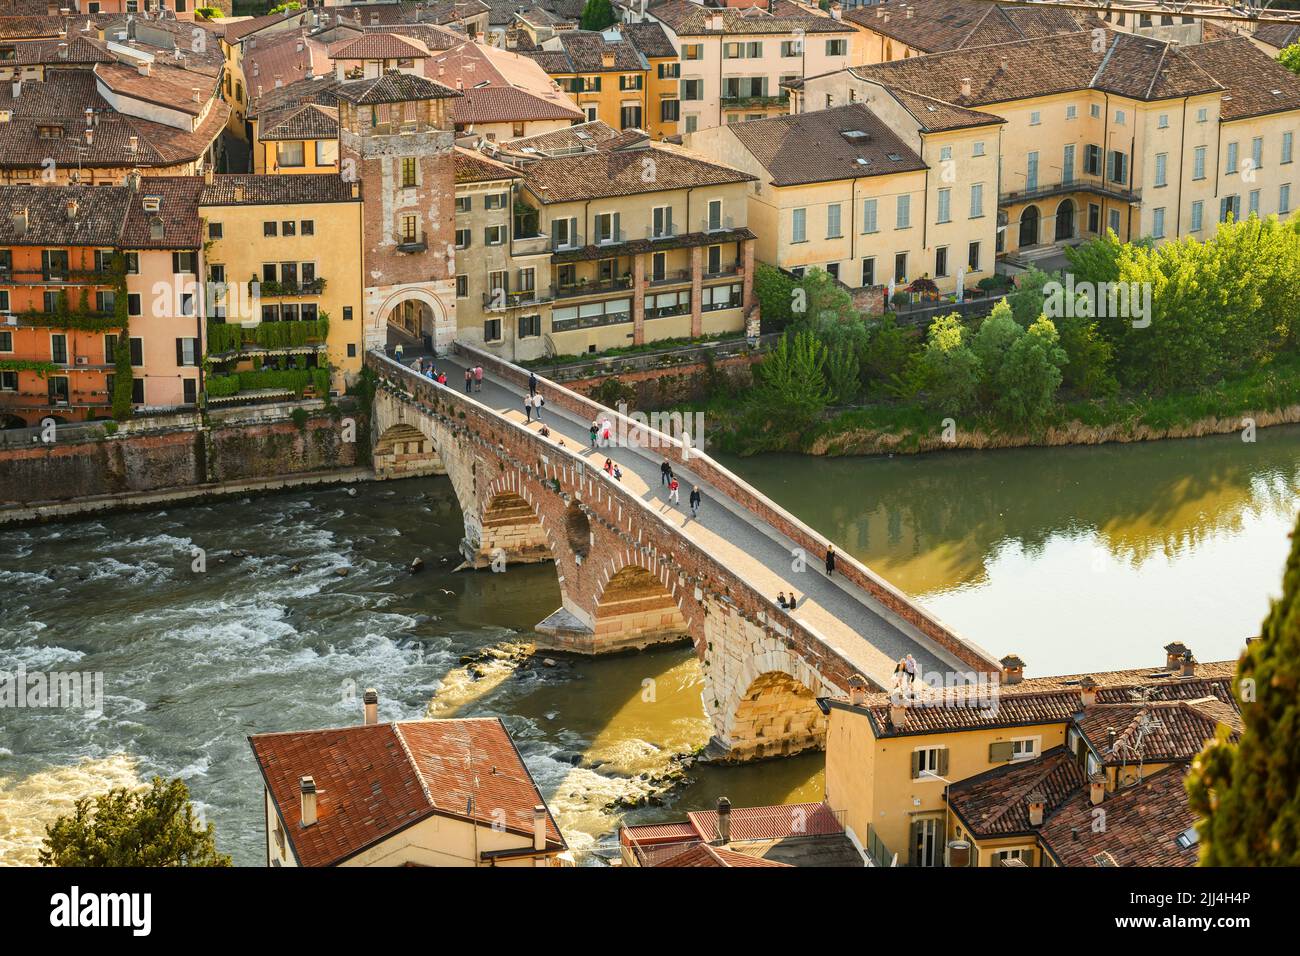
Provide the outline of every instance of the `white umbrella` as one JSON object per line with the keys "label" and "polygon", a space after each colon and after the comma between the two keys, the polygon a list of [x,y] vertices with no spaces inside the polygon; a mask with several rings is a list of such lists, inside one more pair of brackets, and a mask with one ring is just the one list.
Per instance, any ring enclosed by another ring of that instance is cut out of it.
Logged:
{"label": "white umbrella", "polygon": [[965,268],[960,268],[957,275],[956,300],[960,305],[964,300],[964,294],[965,272]]}

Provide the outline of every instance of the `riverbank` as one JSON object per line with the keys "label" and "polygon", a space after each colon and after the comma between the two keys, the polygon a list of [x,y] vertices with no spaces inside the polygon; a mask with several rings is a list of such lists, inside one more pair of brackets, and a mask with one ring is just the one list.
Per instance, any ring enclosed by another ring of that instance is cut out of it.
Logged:
{"label": "riverbank", "polygon": [[193,504],[235,495],[260,494],[309,487],[345,484],[376,480],[371,468],[343,468],[333,470],[260,479],[220,482],[155,491],[121,493],[93,496],[73,501],[38,502],[0,508],[0,527],[12,528],[98,514],[144,510],[179,503]]}
{"label": "riverbank", "polygon": [[941,451],[1096,445],[1205,437],[1300,422],[1300,359],[1293,359],[1223,381],[1193,393],[1157,397],[1133,396],[1096,401],[1062,402],[1046,422],[1033,431],[1015,431],[998,425],[990,416],[978,414],[967,420],[954,420],[912,404],[884,403],[829,413],[818,425],[803,432],[772,431],[775,424],[732,400],[716,399],[695,409],[706,413],[706,440],[711,448],[741,456],[770,451],[829,457],[910,454]]}

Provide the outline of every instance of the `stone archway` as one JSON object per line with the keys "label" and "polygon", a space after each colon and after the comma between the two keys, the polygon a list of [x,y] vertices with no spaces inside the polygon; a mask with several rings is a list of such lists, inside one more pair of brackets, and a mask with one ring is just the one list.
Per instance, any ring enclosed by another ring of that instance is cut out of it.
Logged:
{"label": "stone archway", "polygon": [[609,578],[597,601],[594,616],[594,637],[599,646],[606,649],[642,648],[654,644],[691,640],[689,624],[670,590],[649,570],[638,564],[627,564]]}
{"label": "stone archway", "polygon": [[381,478],[409,477],[445,473],[431,439],[413,425],[400,422],[387,427],[379,436],[373,451],[373,465],[376,475]]}
{"label": "stone archway", "polygon": [[508,564],[554,561],[554,554],[546,530],[530,503],[516,491],[500,491],[491,496],[484,507],[480,525],[480,551],[491,562],[502,560]]}
{"label": "stone archway", "polygon": [[1073,201],[1067,198],[1060,203],[1056,210],[1054,236],[1055,241],[1064,241],[1074,238],[1075,232],[1075,206]]}
{"label": "stone archway", "polygon": [[814,691],[784,671],[766,671],[756,677],[742,695],[736,708],[730,735],[730,756],[734,759],[760,758],[795,754],[807,749],[821,749],[824,745],[827,719],[817,705]]}
{"label": "stone archway", "polygon": [[450,304],[434,289],[422,284],[400,286],[384,291],[382,298],[372,313],[371,325],[367,330],[367,347],[382,348],[397,342],[429,336],[438,348],[445,347],[454,335],[455,329],[454,303]]}

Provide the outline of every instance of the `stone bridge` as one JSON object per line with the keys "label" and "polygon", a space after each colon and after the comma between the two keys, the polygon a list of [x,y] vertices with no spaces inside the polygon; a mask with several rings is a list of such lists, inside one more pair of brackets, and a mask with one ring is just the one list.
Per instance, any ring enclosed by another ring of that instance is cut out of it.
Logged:
{"label": "stone bridge", "polygon": [[[524,418],[522,396],[528,392],[528,371],[467,346],[457,345],[455,354],[436,360],[450,383],[443,387],[375,351],[364,361],[379,377],[372,416],[375,471],[383,477],[436,473],[448,475],[464,515],[463,555],[472,567],[507,569],[511,563],[553,561],[563,605],[537,627],[539,645],[578,653],[602,653],[690,639],[703,668],[703,705],[712,723],[715,747],[734,760],[787,754],[824,745],[825,724],[815,698],[845,692],[853,675],[864,675],[869,686],[888,687],[896,660],[911,652],[922,669],[954,676],[997,672],[999,665],[988,653],[962,639],[847,554],[838,554],[835,576],[825,575],[822,560],[829,542],[685,440],[653,429],[548,380],[538,379],[549,436]],[[588,425],[595,418],[611,421],[618,441],[610,448],[590,448]],[[682,483],[680,507],[669,504],[658,473],[666,457]],[[463,393],[463,368],[481,363],[487,372],[482,392]],[[699,519],[689,517],[687,495],[698,484],[705,499]],[[800,596],[794,612],[776,605],[779,590]],[[603,471],[607,453],[623,470],[620,482]]]}

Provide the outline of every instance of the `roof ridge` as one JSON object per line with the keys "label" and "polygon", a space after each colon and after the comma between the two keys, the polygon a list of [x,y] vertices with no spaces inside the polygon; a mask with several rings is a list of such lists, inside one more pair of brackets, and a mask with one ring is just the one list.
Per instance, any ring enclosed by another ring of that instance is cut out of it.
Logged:
{"label": "roof ridge", "polygon": [[1058,768],[1058,762],[1065,754],[1054,755],[1050,766],[1046,766],[1047,762],[1046,754],[1039,758],[1045,766],[1040,772],[1023,785],[997,809],[994,813],[980,821],[981,825],[994,823],[1016,806]]}
{"label": "roof ridge", "polygon": [[427,804],[433,809],[441,809],[433,798],[420,767],[413,754],[400,728],[400,723],[395,721],[390,723],[393,732],[402,747],[405,756],[418,781]]}

